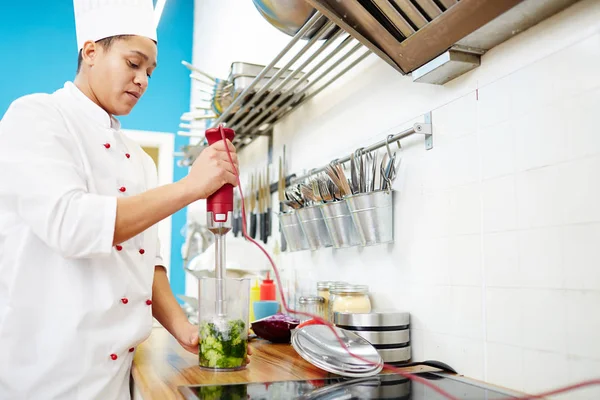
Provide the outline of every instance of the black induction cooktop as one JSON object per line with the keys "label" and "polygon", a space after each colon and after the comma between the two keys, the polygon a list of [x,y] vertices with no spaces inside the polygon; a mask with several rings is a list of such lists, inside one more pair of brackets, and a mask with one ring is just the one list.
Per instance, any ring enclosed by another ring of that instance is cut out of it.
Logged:
{"label": "black induction cooktop", "polygon": [[[186,400],[237,400],[241,399],[260,400],[286,400],[290,399],[301,400],[316,399],[320,400],[389,399],[412,400],[443,400],[445,397],[421,383],[411,381],[398,375],[387,374],[366,378],[331,378],[307,380],[218,385],[195,385],[178,387]],[[488,400],[511,399],[517,398],[515,393],[507,392],[458,376],[442,373],[421,373],[417,375],[436,385],[458,399],[465,400]]]}

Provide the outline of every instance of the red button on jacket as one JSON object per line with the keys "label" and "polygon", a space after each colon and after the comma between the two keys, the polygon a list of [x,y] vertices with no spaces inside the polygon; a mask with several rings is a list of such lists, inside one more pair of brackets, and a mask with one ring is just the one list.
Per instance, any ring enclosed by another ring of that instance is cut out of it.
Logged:
{"label": "red button on jacket", "polygon": [[118,356],[115,354],[111,354],[110,357],[112,360],[117,360]]}
{"label": "red button on jacket", "polygon": [[121,192],[125,192],[126,190],[126,188],[124,187],[120,187],[119,190]]}
{"label": "red button on jacket", "polygon": [[149,307],[152,303],[152,302],[149,298],[147,301],[146,299],[146,303]]}
{"label": "red button on jacket", "polygon": [[124,248],[120,245],[117,245],[115,246],[117,251],[120,251]]}
{"label": "red button on jacket", "polygon": [[122,298],[121,300],[123,304],[127,304],[128,303],[128,299],[126,298]]}
{"label": "red button on jacket", "polygon": [[111,147],[110,143],[105,143],[104,146],[107,150],[108,149]]}
{"label": "red button on jacket", "polygon": [[134,350],[133,346],[132,348],[129,349],[129,352],[133,352]]}
{"label": "red button on jacket", "polygon": [[144,249],[140,249],[139,252],[139,253],[143,255],[145,252],[145,250]]}
{"label": "red button on jacket", "polygon": [[128,153],[127,153],[124,155],[128,158],[130,158],[130,154]]}

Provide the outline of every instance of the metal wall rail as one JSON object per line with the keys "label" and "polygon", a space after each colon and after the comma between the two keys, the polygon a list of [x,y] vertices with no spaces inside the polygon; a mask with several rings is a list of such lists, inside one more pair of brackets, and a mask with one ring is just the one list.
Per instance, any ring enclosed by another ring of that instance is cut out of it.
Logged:
{"label": "metal wall rail", "polygon": [[[389,134],[386,139],[377,142],[369,146],[359,149],[365,152],[370,152],[390,145],[414,134],[424,134],[426,149],[432,149],[432,124],[427,122],[425,123],[416,123],[410,128],[396,134]],[[311,169],[306,175],[296,176],[290,179],[291,184],[297,183],[326,170],[327,166],[323,166],[323,167]],[[341,164],[343,164],[351,160],[352,154],[339,159],[333,160]],[[430,121],[430,114],[427,114],[425,119]]]}

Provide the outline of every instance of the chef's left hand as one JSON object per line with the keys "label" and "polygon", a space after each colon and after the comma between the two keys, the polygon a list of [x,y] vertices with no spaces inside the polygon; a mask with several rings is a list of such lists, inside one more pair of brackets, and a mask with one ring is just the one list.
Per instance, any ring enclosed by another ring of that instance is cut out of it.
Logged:
{"label": "chef's left hand", "polygon": [[[180,345],[186,350],[196,355],[200,354],[199,353],[199,345],[198,326],[192,324],[187,322],[176,338]],[[251,349],[248,345],[248,355],[251,355]],[[246,362],[250,362],[249,356]]]}

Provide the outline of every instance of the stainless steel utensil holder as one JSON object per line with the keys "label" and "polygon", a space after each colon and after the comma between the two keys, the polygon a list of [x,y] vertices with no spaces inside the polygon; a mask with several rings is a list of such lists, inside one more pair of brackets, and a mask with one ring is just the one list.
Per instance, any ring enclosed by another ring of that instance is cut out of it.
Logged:
{"label": "stainless steel utensil holder", "polygon": [[323,214],[325,223],[332,241],[333,248],[343,248],[358,245],[361,243],[359,235],[346,201],[338,201],[319,205]]}
{"label": "stainless steel utensil holder", "polygon": [[319,205],[315,205],[298,209],[296,210],[301,225],[311,250],[316,250],[323,247],[332,247],[332,242]]}
{"label": "stainless steel utensil holder", "polygon": [[393,231],[394,220],[393,215],[393,195],[394,191],[381,191],[377,191],[357,194],[344,197],[349,209],[355,224],[357,228],[362,246],[368,246],[378,244],[393,242],[394,238]]}
{"label": "stainless steel utensil holder", "polygon": [[287,242],[289,251],[293,252],[296,251],[305,250],[309,248],[307,240],[299,221],[297,213],[293,210],[288,212],[282,212],[278,213],[280,224],[280,228],[284,235]]}

